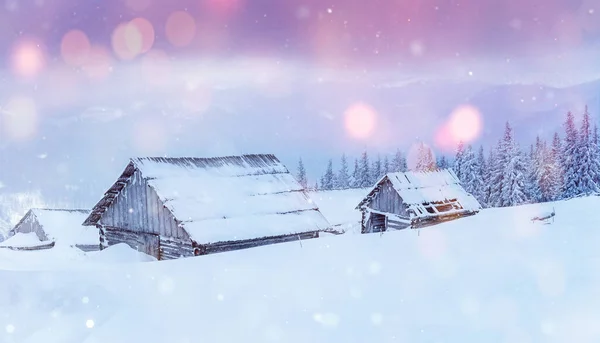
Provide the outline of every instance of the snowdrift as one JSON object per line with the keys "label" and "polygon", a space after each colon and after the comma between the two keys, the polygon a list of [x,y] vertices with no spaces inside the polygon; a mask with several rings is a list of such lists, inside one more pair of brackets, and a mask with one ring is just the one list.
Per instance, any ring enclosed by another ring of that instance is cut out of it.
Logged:
{"label": "snowdrift", "polygon": [[363,189],[331,190],[332,191],[319,191],[310,193],[310,197],[317,205],[320,211],[334,228],[343,230],[348,233],[360,233],[360,227],[361,213],[355,208],[368,193],[369,189],[365,188]]}
{"label": "snowdrift", "polygon": [[[28,265],[20,271],[0,270],[0,342],[88,343],[173,342],[451,342],[600,342],[600,233],[598,229],[600,198],[593,197],[552,204],[556,209],[555,223],[548,225],[530,221],[531,215],[545,209],[537,205],[483,211],[478,215],[423,229],[365,235],[343,235],[305,241],[301,244],[295,242],[180,260],[143,263],[121,263],[116,259],[102,264],[80,261],[77,268],[67,269],[60,263],[55,270],[49,263],[40,271]],[[18,269],[20,261],[12,256],[12,269]]]}

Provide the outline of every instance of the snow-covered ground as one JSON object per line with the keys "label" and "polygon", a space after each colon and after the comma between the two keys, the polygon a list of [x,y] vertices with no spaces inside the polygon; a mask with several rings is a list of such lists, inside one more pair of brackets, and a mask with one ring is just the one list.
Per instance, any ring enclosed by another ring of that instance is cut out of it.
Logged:
{"label": "snow-covered ground", "polygon": [[[155,342],[447,342],[600,342],[600,211],[600,197],[590,197],[553,204],[486,210],[475,216],[423,229],[365,235],[349,234],[179,260],[141,263],[141,256],[121,245],[85,255],[53,249],[34,252],[22,252],[0,249],[0,342],[86,343]],[[529,219],[552,208],[556,210],[555,222],[547,225]],[[321,200],[319,204],[327,217],[327,203]]]}
{"label": "snow-covered ground", "polygon": [[317,205],[324,216],[335,229],[341,229],[348,233],[360,233],[360,225],[361,215],[360,211],[356,210],[356,207],[360,202],[366,196],[370,189],[360,189],[335,190],[311,192],[310,197]]}

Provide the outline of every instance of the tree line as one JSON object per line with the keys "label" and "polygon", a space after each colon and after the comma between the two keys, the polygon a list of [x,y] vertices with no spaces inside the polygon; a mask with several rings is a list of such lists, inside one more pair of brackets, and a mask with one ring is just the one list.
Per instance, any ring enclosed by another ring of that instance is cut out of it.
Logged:
{"label": "tree line", "polygon": [[[410,171],[430,171],[441,169],[452,168],[466,191],[475,196],[484,207],[503,207],[523,204],[561,200],[583,195],[600,194],[600,149],[597,125],[592,126],[590,115],[586,105],[579,129],[575,124],[575,118],[571,111],[567,113],[563,126],[564,131],[562,136],[555,132],[551,142],[547,142],[538,136],[534,144],[530,145],[528,152],[524,151],[514,137],[514,131],[510,124],[506,123],[504,133],[495,146],[486,153],[483,147],[476,148],[459,143],[452,161],[443,155],[436,159],[432,150],[421,141],[417,147],[416,162]],[[390,160],[387,154],[382,158],[379,154],[372,162],[366,150],[355,160],[351,173],[347,156],[343,154],[339,160],[339,167],[334,171],[333,159],[329,159],[324,173],[316,183],[309,185],[302,160],[299,160],[297,175],[299,181],[305,188],[315,190],[327,190],[371,187],[382,177],[390,172],[404,172],[409,170],[406,157],[399,148]]]}

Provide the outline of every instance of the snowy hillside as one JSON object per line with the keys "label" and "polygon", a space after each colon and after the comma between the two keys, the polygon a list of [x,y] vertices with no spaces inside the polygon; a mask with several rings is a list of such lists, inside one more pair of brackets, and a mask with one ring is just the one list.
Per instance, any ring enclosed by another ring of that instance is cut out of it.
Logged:
{"label": "snowy hillside", "polygon": [[[552,204],[485,210],[478,215],[429,228],[367,235],[351,234],[277,245],[173,261],[139,263],[140,256],[119,246],[86,255],[53,250],[30,253],[0,250],[0,342],[88,343],[175,342],[419,342],[600,342],[600,249],[599,213],[600,197],[590,197]],[[529,219],[555,206],[555,222],[547,226]],[[332,216],[326,200],[315,198],[326,215]]]}

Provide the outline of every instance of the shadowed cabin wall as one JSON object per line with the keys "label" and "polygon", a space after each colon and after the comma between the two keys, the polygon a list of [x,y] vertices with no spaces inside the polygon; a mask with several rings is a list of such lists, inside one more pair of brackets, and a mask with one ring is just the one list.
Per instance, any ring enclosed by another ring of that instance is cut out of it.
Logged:
{"label": "shadowed cabin wall", "polygon": [[[102,245],[106,247],[120,243],[126,243],[131,247],[160,259],[170,259],[185,256],[193,256],[193,248],[189,235],[182,229],[178,225],[170,210],[166,208],[154,189],[149,186],[137,169],[128,180],[125,186],[102,215],[99,223],[101,227]],[[152,235],[158,238],[153,240]]]}
{"label": "shadowed cabin wall", "polygon": [[48,239],[43,229],[33,212],[30,210],[22,221],[13,231],[15,233],[30,233],[34,232],[37,236],[40,241],[44,241],[48,240]]}
{"label": "shadowed cabin wall", "polygon": [[404,217],[408,217],[407,210],[401,198],[393,187],[392,183],[386,179],[379,187],[379,191],[374,197],[368,207],[374,210],[387,213],[392,213]]}
{"label": "shadowed cabin wall", "polygon": [[189,240],[189,235],[182,229],[177,224],[170,210],[166,208],[153,188],[149,186],[138,170],[136,170],[133,175],[129,178],[126,185],[110,205],[100,219],[100,225],[109,227],[122,229],[127,231],[145,233],[185,240]]}

